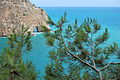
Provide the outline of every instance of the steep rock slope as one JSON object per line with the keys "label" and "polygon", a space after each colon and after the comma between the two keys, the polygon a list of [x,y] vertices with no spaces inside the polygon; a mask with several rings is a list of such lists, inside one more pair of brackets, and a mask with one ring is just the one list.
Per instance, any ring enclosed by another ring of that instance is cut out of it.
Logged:
{"label": "steep rock slope", "polygon": [[34,5],[29,2],[29,0],[0,0],[0,36],[7,36],[13,32],[15,30],[16,32],[20,32],[19,31],[22,26],[27,27],[29,27],[29,31],[33,32],[35,28],[36,27],[37,27],[37,31],[40,31],[38,32],[42,31],[42,26],[46,26],[49,30],[50,29],[46,21],[48,20],[48,17],[46,13],[43,9],[39,8],[38,8]]}

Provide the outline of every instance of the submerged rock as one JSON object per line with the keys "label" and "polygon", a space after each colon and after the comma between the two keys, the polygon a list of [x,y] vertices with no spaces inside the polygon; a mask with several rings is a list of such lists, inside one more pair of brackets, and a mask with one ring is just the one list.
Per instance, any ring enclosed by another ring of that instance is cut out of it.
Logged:
{"label": "submerged rock", "polygon": [[15,32],[19,32],[19,31],[22,26],[27,27],[29,27],[29,31],[32,32],[33,32],[36,27],[37,27],[38,32],[42,31],[42,26],[46,26],[49,30],[50,29],[46,21],[48,20],[48,17],[46,13],[43,9],[37,7],[33,4],[30,3],[29,0],[0,0],[0,36],[7,36],[13,32],[15,29]]}

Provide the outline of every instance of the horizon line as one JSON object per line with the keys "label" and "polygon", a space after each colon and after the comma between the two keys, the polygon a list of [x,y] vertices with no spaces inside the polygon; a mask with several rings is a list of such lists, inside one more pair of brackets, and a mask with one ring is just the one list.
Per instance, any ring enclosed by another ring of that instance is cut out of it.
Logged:
{"label": "horizon line", "polygon": [[116,7],[117,8],[118,7],[119,9],[120,6],[37,6],[40,7],[107,7],[105,8],[109,7],[113,8],[111,7]]}

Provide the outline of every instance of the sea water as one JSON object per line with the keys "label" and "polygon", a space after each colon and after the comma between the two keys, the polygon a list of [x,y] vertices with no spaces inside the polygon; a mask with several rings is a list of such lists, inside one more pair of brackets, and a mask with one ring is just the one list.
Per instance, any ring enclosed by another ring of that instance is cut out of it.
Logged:
{"label": "sea water", "polygon": [[[67,14],[67,19],[69,22],[69,23],[73,24],[74,20],[77,19],[79,23],[79,24],[83,22],[84,19],[88,17],[89,18],[97,19],[98,23],[102,25],[103,28],[108,28],[110,33],[110,40],[109,38],[108,43],[115,42],[117,42],[120,46],[120,9],[119,7],[113,8],[111,7],[107,8],[101,7],[103,8],[95,7],[97,8],[88,7],[90,8],[86,7],[55,7],[57,8],[49,7],[44,7],[44,8],[49,16],[54,20],[52,21],[58,22],[56,21],[60,19],[59,18],[64,14],[65,11]],[[45,68],[49,61],[48,55],[48,51],[49,52],[51,48],[50,47],[46,45],[46,41],[42,34],[42,33],[40,34],[35,35],[37,36],[33,36],[31,40],[32,40],[32,49],[30,53],[23,56],[24,60],[28,60],[27,59],[32,61],[35,66],[37,71],[39,71],[41,75],[43,75],[45,70]],[[0,38],[0,53],[7,45],[7,39],[5,38]]]}

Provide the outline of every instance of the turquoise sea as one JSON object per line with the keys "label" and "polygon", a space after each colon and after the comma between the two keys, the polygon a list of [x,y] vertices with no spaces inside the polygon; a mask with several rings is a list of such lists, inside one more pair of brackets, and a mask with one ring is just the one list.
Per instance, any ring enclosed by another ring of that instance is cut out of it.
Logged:
{"label": "turquoise sea", "polygon": [[[110,33],[110,38],[108,42],[109,43],[116,41],[119,45],[120,43],[120,9],[119,7],[113,8],[111,7],[107,8],[101,7],[103,8],[95,7],[97,8],[89,7],[90,8],[86,7],[55,7],[57,8],[49,7],[44,7],[44,8],[50,17],[55,21],[57,21],[60,17],[61,16],[65,13],[63,12],[67,12],[67,18],[69,22],[70,23],[72,24],[75,19],[78,19],[79,23],[82,23],[83,19],[88,17],[91,18],[97,19],[99,24],[102,24],[103,29],[104,28],[108,28]],[[50,47],[45,44],[45,40],[42,34],[37,34],[37,35],[32,37],[32,51],[30,53],[23,56],[25,60],[28,59],[28,60],[32,60],[32,61],[35,66],[37,71],[42,72],[39,74],[43,75],[45,67],[48,63],[49,59],[48,58],[48,52],[50,49]],[[0,38],[0,53],[3,49],[3,48],[7,46],[7,39],[5,38]]]}

